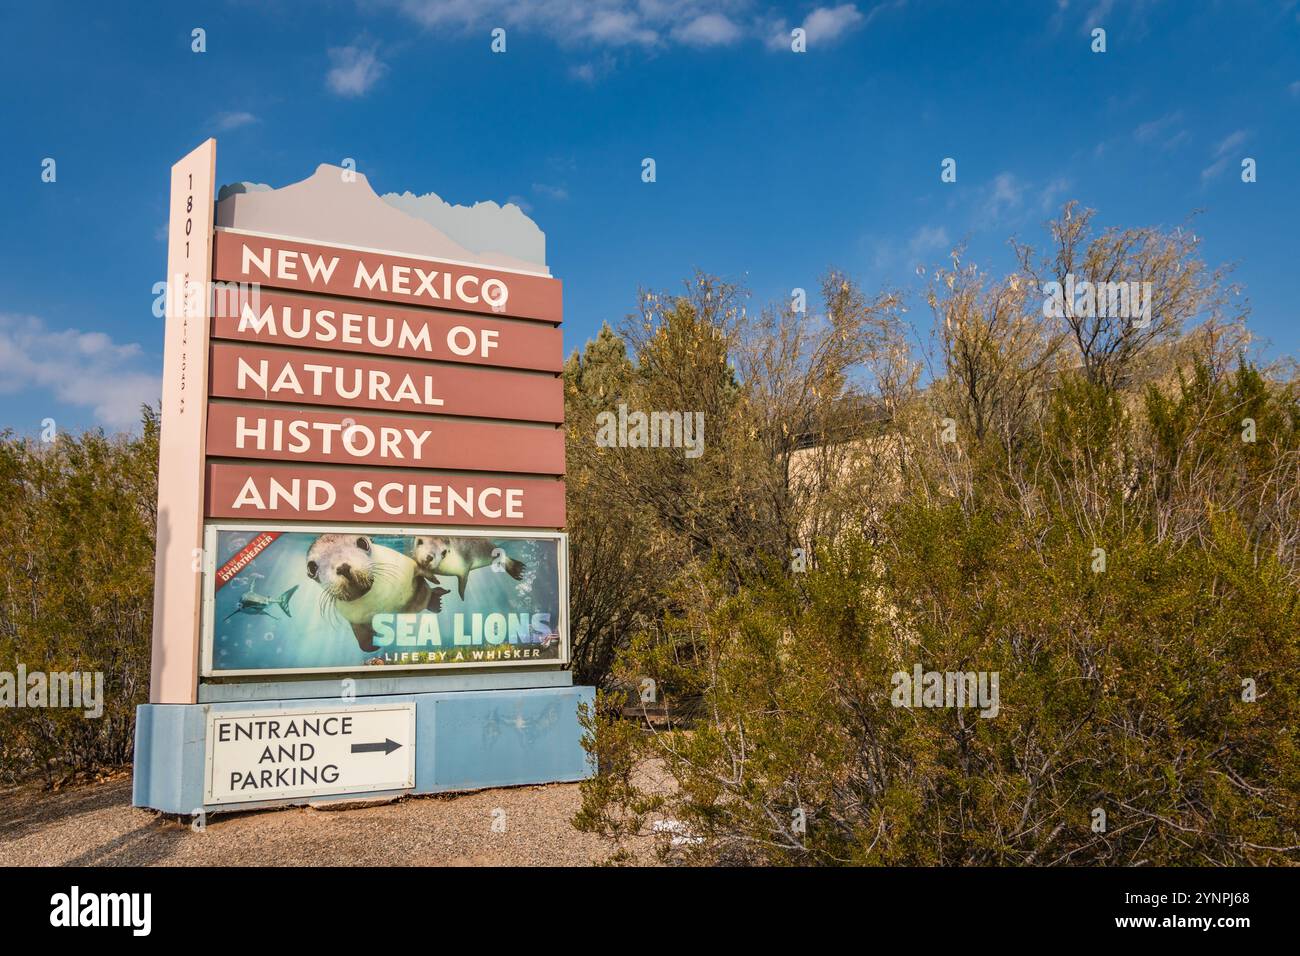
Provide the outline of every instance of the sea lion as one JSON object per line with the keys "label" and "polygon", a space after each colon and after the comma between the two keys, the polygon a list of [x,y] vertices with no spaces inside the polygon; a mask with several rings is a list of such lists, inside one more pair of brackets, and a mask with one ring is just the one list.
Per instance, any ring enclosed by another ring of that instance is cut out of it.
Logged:
{"label": "sea lion", "polygon": [[433,585],[437,583],[435,575],[449,575],[457,578],[459,598],[464,599],[468,574],[475,569],[492,566],[498,567],[517,580],[521,579],[525,564],[510,557],[489,539],[474,537],[416,537],[414,545],[414,559],[421,575]]}
{"label": "sea lion", "polygon": [[321,534],[310,546],[306,560],[307,575],[323,589],[322,599],[330,603],[351,626],[360,649],[365,652],[375,652],[371,619],[377,613],[413,613],[427,609],[437,612],[441,610],[441,596],[450,592],[431,581],[428,585],[410,558],[390,548],[376,544],[368,536],[352,533]]}

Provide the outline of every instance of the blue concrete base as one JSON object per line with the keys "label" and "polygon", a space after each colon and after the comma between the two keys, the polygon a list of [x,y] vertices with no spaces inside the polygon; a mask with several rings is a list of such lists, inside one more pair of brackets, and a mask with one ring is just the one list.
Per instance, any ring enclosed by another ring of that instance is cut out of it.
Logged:
{"label": "blue concrete base", "polygon": [[582,780],[593,773],[581,744],[582,732],[578,722],[578,704],[594,705],[593,687],[556,686],[521,689],[471,690],[358,697],[356,706],[416,702],[416,782],[413,790],[388,793],[347,794],[204,807],[207,715],[210,711],[338,708],[340,698],[241,700],[185,705],[140,705],[137,710],[133,805],[179,814],[230,811],[340,800],[470,790],[494,787]]}

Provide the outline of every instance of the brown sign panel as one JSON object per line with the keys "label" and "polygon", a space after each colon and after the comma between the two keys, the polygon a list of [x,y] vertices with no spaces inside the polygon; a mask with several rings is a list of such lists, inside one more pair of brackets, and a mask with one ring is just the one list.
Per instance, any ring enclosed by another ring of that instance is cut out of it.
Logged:
{"label": "brown sign panel", "polygon": [[434,469],[447,469],[563,475],[565,458],[564,433],[556,427],[427,417],[403,417],[354,412],[288,408],[281,406],[215,403],[208,408],[207,455],[221,457]]}
{"label": "brown sign panel", "polygon": [[556,326],[428,309],[413,309],[357,300],[349,301],[238,286],[217,290],[218,303],[212,329],[213,338],[474,364],[561,372],[563,365],[562,333]]}
{"label": "brown sign panel", "polygon": [[550,277],[439,261],[237,233],[222,229],[216,235],[213,274],[216,281],[241,282],[349,297],[536,320],[559,324],[562,312],[561,281]]}
{"label": "brown sign panel", "polygon": [[211,395],[218,397],[322,405],[557,423],[563,422],[563,386],[557,375],[405,361],[358,358],[337,353],[309,353],[296,350],[253,348],[219,342],[211,348]]}
{"label": "brown sign panel", "polygon": [[564,526],[565,510],[564,482],[556,479],[424,471],[396,471],[308,466],[211,462],[207,464],[207,514],[210,518],[338,521],[393,524],[445,524],[463,526],[506,526],[557,528]]}

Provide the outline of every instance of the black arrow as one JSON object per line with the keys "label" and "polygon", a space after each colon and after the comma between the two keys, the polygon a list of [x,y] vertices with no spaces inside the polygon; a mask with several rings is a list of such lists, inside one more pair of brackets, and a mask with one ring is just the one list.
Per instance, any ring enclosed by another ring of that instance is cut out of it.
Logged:
{"label": "black arrow", "polygon": [[386,754],[390,754],[403,745],[387,738],[384,742],[368,743],[355,743],[351,745],[351,753],[382,752]]}

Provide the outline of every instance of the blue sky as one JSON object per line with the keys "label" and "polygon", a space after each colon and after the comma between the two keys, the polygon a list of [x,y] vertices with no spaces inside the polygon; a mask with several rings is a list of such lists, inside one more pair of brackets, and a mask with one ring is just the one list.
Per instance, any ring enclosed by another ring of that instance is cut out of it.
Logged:
{"label": "blue sky", "polygon": [[[632,311],[638,287],[675,288],[698,267],[748,286],[757,304],[809,287],[833,264],[867,286],[917,289],[916,265],[934,265],[956,242],[967,241],[970,258],[996,274],[1010,270],[1009,236],[1041,241],[1041,223],[1069,197],[1096,208],[1102,225],[1180,224],[1192,211],[1210,264],[1235,263],[1268,358],[1300,355],[1296,302],[1300,169],[1300,2],[928,2],[768,4],[759,0],[522,0],[334,0],[211,3],[7,4],[0,18],[0,171],[7,185],[0,221],[0,426],[34,434],[48,416],[65,428],[130,426],[140,401],[157,400],[163,324],[152,315],[153,284],[163,278],[169,165],[211,134],[218,138],[218,182],[252,180],[278,186],[304,178],[320,163],[353,158],[378,191],[435,192],[452,203],[516,200],[547,233],[550,269],[565,282],[565,351]],[[807,53],[790,52],[789,30],[807,28]],[[944,157],[957,159],[957,183],[939,181]],[[507,53],[490,52],[492,28],[506,29]],[[1241,182],[1240,161],[1256,159],[1258,182]],[[1106,53],[1091,52],[1091,28],[1106,29]],[[206,29],[207,53],[190,51],[194,27]],[[657,182],[640,181],[644,157],[656,159]],[[44,158],[57,160],[57,181],[40,181]],[[915,293],[909,315],[928,324],[928,311]]]}

